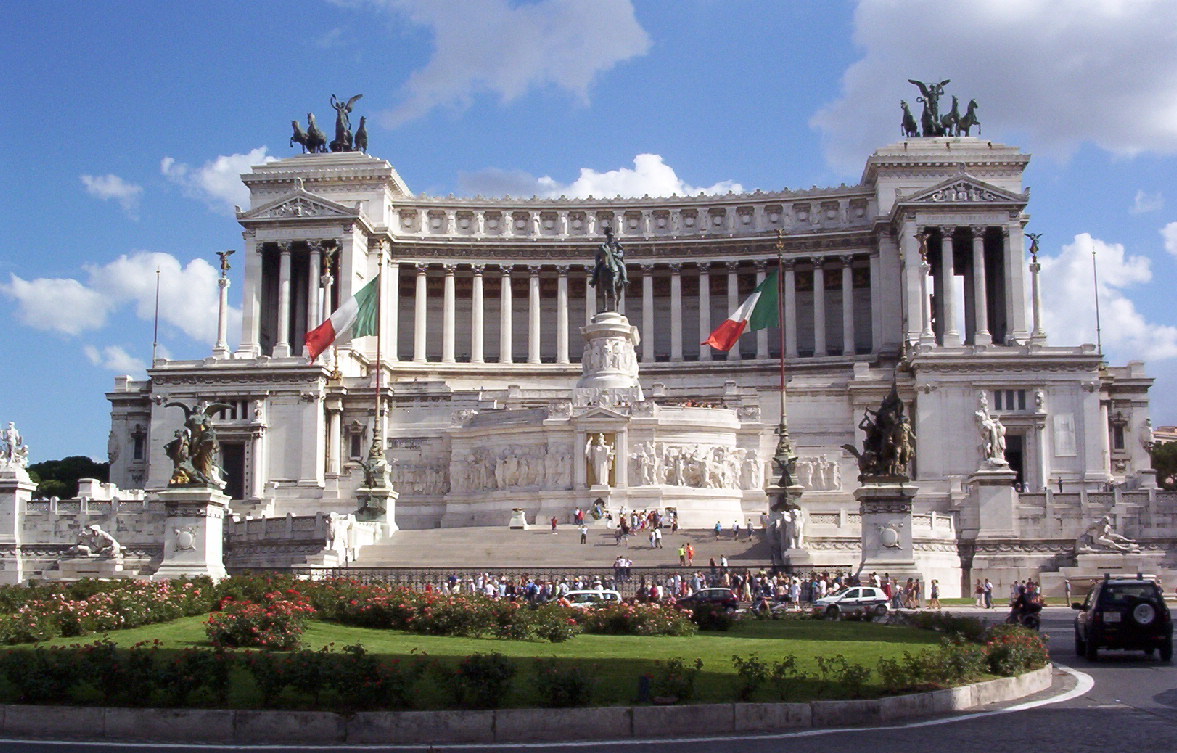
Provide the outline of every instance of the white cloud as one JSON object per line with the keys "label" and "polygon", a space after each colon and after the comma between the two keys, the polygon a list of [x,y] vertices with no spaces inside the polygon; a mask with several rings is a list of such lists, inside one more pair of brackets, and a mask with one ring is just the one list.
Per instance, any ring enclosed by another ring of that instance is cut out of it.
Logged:
{"label": "white cloud", "polygon": [[143,188],[139,185],[127,182],[117,175],[108,174],[103,176],[81,175],[80,178],[89,194],[103,200],[115,199],[119,203],[125,213],[133,219],[137,219],[138,208]]}
{"label": "white cloud", "polygon": [[571,183],[561,183],[548,176],[537,178],[520,171],[507,171],[494,168],[479,172],[460,175],[460,182],[464,191],[489,195],[502,195],[581,198],[592,196],[599,198],[685,195],[739,193],[744,192],[741,184],[731,181],[721,181],[705,188],[688,185],[658,154],[640,154],[634,157],[634,166],[599,172],[591,168],[581,168],[579,177]]}
{"label": "white cloud", "polygon": [[109,301],[103,294],[71,278],[40,278],[32,280],[25,280],[13,274],[7,285],[0,285],[0,290],[17,301],[19,318],[26,324],[36,329],[56,331],[69,335],[75,335],[104,326],[109,309]]}
{"label": "white cloud", "polygon": [[1164,246],[1166,251],[1177,257],[1177,222],[1172,222],[1164,226],[1160,231],[1164,240]]}
{"label": "white cloud", "polygon": [[1095,341],[1095,306],[1092,255],[1094,249],[1098,269],[1100,313],[1104,350],[1122,359],[1158,360],[1177,357],[1177,327],[1147,321],[1124,291],[1152,280],[1150,261],[1146,256],[1129,256],[1122,244],[1108,243],[1084,233],[1075,236],[1073,243],[1064,246],[1057,257],[1040,256],[1043,291],[1043,324],[1051,341],[1060,345]]}
{"label": "white cloud", "polygon": [[[10,284],[0,286],[0,290],[17,300],[20,320],[32,328],[72,335],[103,328],[110,314],[126,305],[133,304],[139,320],[150,320],[154,317],[156,269],[160,270],[160,321],[175,327],[194,340],[210,344],[215,342],[219,298],[218,269],[204,259],[195,259],[184,265],[174,256],[164,253],[141,251],[121,256],[108,264],[85,266],[88,278],[85,284],[73,278],[40,278],[27,281],[11,274]],[[239,331],[240,309],[229,307],[229,332]]]}
{"label": "white cloud", "polygon": [[123,374],[136,375],[146,372],[146,364],[143,360],[133,357],[121,346],[106,346],[101,349],[91,345],[87,345],[82,348],[85,354],[92,364]]}
{"label": "white cloud", "polygon": [[459,4],[428,0],[385,0],[382,4],[419,25],[430,27],[434,36],[434,55],[424,67],[413,72],[406,84],[407,100],[382,118],[389,128],[423,115],[440,106],[467,107],[477,93],[495,93],[503,103],[513,101],[534,87],[554,86],[572,93],[579,102],[587,103],[589,90],[597,75],[626,60],[646,53],[652,43],[636,19],[630,0],[547,0],[518,4],[503,0],[465,0]]}
{"label": "white cloud", "polygon": [[810,123],[822,132],[827,159],[840,170],[857,173],[869,152],[888,136],[899,137],[899,98],[909,101],[918,120],[917,91],[906,79],[952,79],[945,92],[960,96],[962,108],[971,97],[978,100],[983,132],[990,137],[1006,133],[1030,137],[1023,142],[1037,151],[1064,158],[1085,141],[1122,156],[1148,151],[1177,153],[1177,34],[1177,4],[1166,0],[1139,0],[1129,3],[1106,0],[1073,0],[1064,7],[1051,0],[994,0],[982,3],[945,3],[938,0],[861,0],[854,16],[854,38],[864,55],[843,73],[841,96],[814,115]]}
{"label": "white cloud", "polygon": [[232,214],[235,206],[248,206],[249,191],[242,182],[239,176],[250,171],[250,167],[278,160],[268,153],[265,145],[244,154],[220,155],[196,169],[169,156],[163,158],[160,165],[161,173],[172,182],[180,186],[186,196],[204,201],[215,211]]}
{"label": "white cloud", "polygon": [[1132,206],[1129,211],[1133,214],[1141,214],[1159,210],[1163,208],[1164,204],[1164,196],[1159,192],[1152,194],[1148,194],[1142,189],[1138,189]]}

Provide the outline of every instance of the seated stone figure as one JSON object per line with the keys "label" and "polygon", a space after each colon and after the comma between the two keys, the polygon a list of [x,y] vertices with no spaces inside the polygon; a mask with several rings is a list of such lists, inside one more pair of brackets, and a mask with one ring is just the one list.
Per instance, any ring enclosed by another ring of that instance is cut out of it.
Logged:
{"label": "seated stone figure", "polygon": [[105,531],[97,524],[92,524],[79,531],[76,543],[68,552],[72,555],[83,557],[121,559],[124,549],[111,534]]}

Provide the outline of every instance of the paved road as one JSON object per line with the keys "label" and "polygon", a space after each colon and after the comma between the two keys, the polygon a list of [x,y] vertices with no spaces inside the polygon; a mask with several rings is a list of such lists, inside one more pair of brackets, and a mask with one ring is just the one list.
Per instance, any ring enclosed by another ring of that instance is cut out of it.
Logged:
{"label": "paved road", "polygon": [[[633,742],[612,744],[586,743],[573,746],[519,745],[452,747],[445,750],[461,753],[487,750],[572,751],[588,753],[671,753],[864,753],[910,753],[962,753],[969,750],[997,753],[1110,753],[1120,751],[1177,751],[1177,665],[1167,665],[1138,653],[1116,652],[1101,654],[1099,661],[1093,664],[1074,654],[1072,635],[1072,612],[1060,607],[1045,609],[1043,629],[1050,636],[1052,658],[1093,678],[1094,686],[1085,692],[1086,678],[1057,671],[1053,689],[1015,703],[944,719],[916,721],[884,728],[835,731],[804,731],[787,735],[707,740],[700,739]],[[223,746],[146,746],[0,742],[0,751],[7,753],[108,753],[155,750],[175,753],[234,749]],[[272,745],[271,750],[338,750],[340,746],[311,748]],[[1035,707],[1034,703],[1059,696],[1070,691],[1074,698]],[[425,747],[383,749],[424,751]]]}

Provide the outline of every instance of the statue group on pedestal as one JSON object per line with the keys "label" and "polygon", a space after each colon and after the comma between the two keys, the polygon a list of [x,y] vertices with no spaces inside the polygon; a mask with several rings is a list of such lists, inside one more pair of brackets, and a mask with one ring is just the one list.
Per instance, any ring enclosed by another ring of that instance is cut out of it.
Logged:
{"label": "statue group on pedestal", "polygon": [[185,412],[184,426],[174,432],[174,439],[163,447],[173,463],[173,471],[168,483],[169,487],[202,487],[223,490],[226,484],[223,474],[219,441],[211,421],[211,413],[232,407],[226,404],[210,404],[203,400],[194,408],[178,402],[168,403],[164,407],[179,407]]}
{"label": "statue group on pedestal", "polygon": [[14,422],[9,422],[7,428],[0,432],[0,469],[11,468],[26,468],[28,464],[29,448],[25,445],[21,436],[15,426]]}
{"label": "statue group on pedestal", "polygon": [[304,153],[347,152],[354,151],[367,152],[368,144],[368,135],[366,127],[366,117],[361,117],[358,130],[353,134],[349,117],[354,105],[364,95],[358,94],[344,102],[332,94],[330,102],[337,114],[334,139],[328,144],[326,135],[319,129],[313,113],[307,114],[307,128],[305,132],[297,120],[292,121],[293,133],[290,139],[290,146],[301,145]]}
{"label": "statue group on pedestal", "polygon": [[842,446],[857,458],[860,471],[860,480],[873,479],[893,479],[903,481],[910,480],[910,464],[914,457],[915,434],[898,393],[897,386],[893,384],[891,391],[882,403],[878,411],[866,409],[858,427],[866,433],[861,453],[855,446],[847,444]]}
{"label": "statue group on pedestal", "polygon": [[598,312],[616,311],[629,283],[625,262],[625,252],[620,243],[616,240],[610,227],[605,226],[606,240],[598,246],[595,258],[595,264],[589,284],[597,289]]}
{"label": "statue group on pedestal", "polygon": [[964,114],[960,114],[958,97],[952,96],[952,108],[947,114],[940,115],[939,101],[949,80],[931,83],[908,79],[909,82],[918,87],[922,96],[916,98],[923,106],[919,127],[905,100],[899,101],[903,114],[901,125],[901,131],[905,137],[969,136],[972,127],[979,127],[980,123],[976,113],[978,105],[975,99],[971,99]]}
{"label": "statue group on pedestal", "polygon": [[974,414],[981,437],[980,449],[984,463],[990,466],[1008,466],[1005,455],[1006,445],[1006,429],[998,417],[989,413],[987,392],[981,391],[979,395],[979,408]]}

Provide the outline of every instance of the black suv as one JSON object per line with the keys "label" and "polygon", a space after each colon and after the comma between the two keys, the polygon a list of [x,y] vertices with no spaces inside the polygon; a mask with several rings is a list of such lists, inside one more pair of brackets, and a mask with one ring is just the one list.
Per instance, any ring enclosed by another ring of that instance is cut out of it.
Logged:
{"label": "black suv", "polygon": [[1162,661],[1168,662],[1172,659],[1173,641],[1173,624],[1160,587],[1153,581],[1139,577],[1135,579],[1115,579],[1106,577],[1094,585],[1085,602],[1072,604],[1072,608],[1080,611],[1075,620],[1075,651],[1090,661],[1095,661],[1099,648],[1144,650],[1150,656],[1158,650]]}

